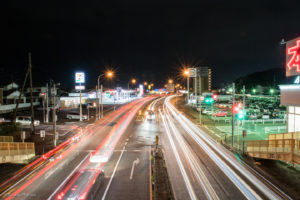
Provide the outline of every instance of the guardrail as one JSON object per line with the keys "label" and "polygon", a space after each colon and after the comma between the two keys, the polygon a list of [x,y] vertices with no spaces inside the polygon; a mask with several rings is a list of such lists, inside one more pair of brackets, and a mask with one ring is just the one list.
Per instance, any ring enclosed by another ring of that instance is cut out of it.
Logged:
{"label": "guardrail", "polygon": [[242,120],[242,124],[246,123],[250,123],[255,124],[262,123],[260,124],[270,123],[274,124],[279,123],[286,124],[286,119],[257,119],[255,120]]}
{"label": "guardrail", "polygon": [[22,163],[29,159],[30,159],[35,156],[35,150],[34,143],[27,143],[9,142],[0,142],[0,163],[5,163],[9,162],[16,163]]}

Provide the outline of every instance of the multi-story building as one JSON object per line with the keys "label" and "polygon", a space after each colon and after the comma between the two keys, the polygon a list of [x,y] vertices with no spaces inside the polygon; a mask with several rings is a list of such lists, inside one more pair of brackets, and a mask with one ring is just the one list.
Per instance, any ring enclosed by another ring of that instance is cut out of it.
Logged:
{"label": "multi-story building", "polygon": [[203,94],[201,93],[206,93],[211,92],[211,88],[212,74],[211,68],[204,66],[205,67],[200,66],[198,67],[196,67],[196,71],[197,77],[195,77],[193,81],[194,93],[197,96]]}

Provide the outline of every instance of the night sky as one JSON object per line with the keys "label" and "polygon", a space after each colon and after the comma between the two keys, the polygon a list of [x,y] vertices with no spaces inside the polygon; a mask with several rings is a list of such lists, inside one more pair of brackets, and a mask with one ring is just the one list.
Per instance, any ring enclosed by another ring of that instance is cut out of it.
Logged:
{"label": "night sky", "polygon": [[126,85],[130,78],[137,78],[139,82],[151,81],[157,86],[162,86],[170,78],[174,78],[179,76],[180,67],[184,65],[197,65],[210,66],[213,71],[213,86],[218,87],[223,83],[228,83],[243,75],[276,67],[282,67],[284,48],[279,44],[282,38],[288,40],[299,36],[300,30],[300,24],[299,2],[295,1],[225,1],[218,0],[172,1],[156,0],[146,1],[142,0],[134,1],[81,1],[69,1],[21,0],[17,1],[9,0],[1,0],[0,5],[1,29],[0,33],[1,43],[0,78],[22,82],[25,72],[28,51],[32,51],[33,77],[35,83],[42,83],[51,78],[61,83],[63,88],[70,88],[74,86],[74,74],[78,69],[87,73],[87,84],[90,88],[95,85],[97,75],[112,67],[115,71],[117,76],[112,83],[105,83],[109,85]]}

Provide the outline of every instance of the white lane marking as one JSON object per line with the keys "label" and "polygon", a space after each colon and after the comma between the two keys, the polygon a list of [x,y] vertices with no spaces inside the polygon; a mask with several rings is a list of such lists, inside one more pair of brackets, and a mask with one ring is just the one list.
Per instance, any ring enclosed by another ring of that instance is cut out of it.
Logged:
{"label": "white lane marking", "polygon": [[50,196],[47,200],[53,199],[52,198],[59,190],[69,179],[76,171],[83,162],[87,159],[90,154],[90,153],[85,156],[85,157],[76,167],[69,175],[57,188]]}
{"label": "white lane marking", "polygon": [[119,164],[124,152],[125,148],[124,146],[123,149],[120,155],[115,167],[112,175],[106,188],[104,193],[102,197],[102,200],[104,200],[106,197],[107,193],[109,189],[113,178],[115,174]]}
{"label": "white lane marking", "polygon": [[137,159],[133,161],[131,172],[130,176],[130,180],[132,180],[133,173],[136,165],[138,165],[140,161],[138,157]]}

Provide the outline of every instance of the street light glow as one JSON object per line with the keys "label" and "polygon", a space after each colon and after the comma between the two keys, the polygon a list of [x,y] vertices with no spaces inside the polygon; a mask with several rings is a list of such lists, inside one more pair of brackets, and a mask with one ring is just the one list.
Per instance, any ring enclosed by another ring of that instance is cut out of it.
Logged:
{"label": "street light glow", "polygon": [[148,83],[145,81],[144,84],[144,86],[147,86]]}
{"label": "street light glow", "polygon": [[114,74],[113,71],[107,71],[106,75],[107,73],[107,77],[111,78],[111,76],[112,78]]}
{"label": "street light glow", "polygon": [[189,70],[188,69],[184,69],[183,74],[185,75],[183,76],[188,76],[189,74]]}
{"label": "street light glow", "polygon": [[168,84],[170,84],[174,83],[173,82],[172,78],[171,80],[170,78],[168,82],[170,83]]}
{"label": "street light glow", "polygon": [[133,84],[137,83],[136,82],[136,79],[132,79],[131,82]]}

